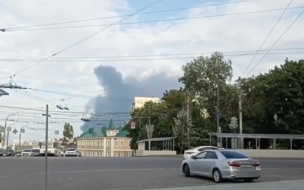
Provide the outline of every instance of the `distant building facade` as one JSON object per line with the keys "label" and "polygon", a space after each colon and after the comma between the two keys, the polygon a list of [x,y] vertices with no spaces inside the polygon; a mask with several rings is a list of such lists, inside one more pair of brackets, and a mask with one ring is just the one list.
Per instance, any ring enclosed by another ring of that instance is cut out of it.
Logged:
{"label": "distant building facade", "polygon": [[83,133],[80,137],[77,138],[77,148],[80,152],[82,156],[103,157],[127,157],[132,156],[132,151],[130,147],[130,140],[131,140],[128,136],[129,133],[122,127],[116,127],[113,120],[111,119],[107,127],[102,128],[97,130],[91,127],[87,132]]}
{"label": "distant building facade", "polygon": [[150,101],[156,103],[160,103],[160,98],[156,97],[134,97],[134,102],[132,104],[131,110],[135,110],[134,109],[143,107],[145,103],[150,102]]}

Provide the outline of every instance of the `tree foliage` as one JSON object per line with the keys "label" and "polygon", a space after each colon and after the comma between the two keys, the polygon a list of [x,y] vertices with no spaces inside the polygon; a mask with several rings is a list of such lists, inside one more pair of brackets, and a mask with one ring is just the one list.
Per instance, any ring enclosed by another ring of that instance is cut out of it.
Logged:
{"label": "tree foliage", "polygon": [[[238,78],[235,82],[231,81],[233,72],[230,60],[225,60],[223,54],[216,52],[210,56],[200,56],[194,59],[182,67],[183,75],[178,80],[183,84],[183,88],[177,89],[168,89],[163,93],[162,102],[158,103],[148,102],[141,108],[136,109],[132,112],[130,121],[125,127],[130,131],[131,142],[132,148],[136,149],[136,141],[148,138],[143,126],[150,123],[154,125],[153,137],[176,137],[175,149],[181,152],[191,146],[209,145],[214,143],[214,139],[210,138],[210,134],[217,131],[216,123],[217,113],[217,100],[219,97],[220,124],[221,130],[228,133],[233,132],[228,128],[231,117],[238,117],[239,111],[239,99],[242,103],[243,127],[243,133],[270,133],[274,134],[285,133],[304,134],[304,114],[304,60],[292,61],[286,59],[284,64],[274,68],[267,73],[262,74],[245,78]],[[260,148],[267,148],[271,143],[267,140],[261,140]],[[136,129],[130,129],[130,122],[132,121],[136,122]],[[294,146],[299,147],[304,145],[302,141],[296,141]],[[274,119],[274,115],[278,116],[277,120]],[[245,142],[245,147],[249,143]],[[191,128],[190,132],[187,128]]]}
{"label": "tree foliage", "polygon": [[65,123],[64,126],[63,133],[63,137],[70,139],[73,138],[74,132],[73,130],[73,126],[68,123]]}

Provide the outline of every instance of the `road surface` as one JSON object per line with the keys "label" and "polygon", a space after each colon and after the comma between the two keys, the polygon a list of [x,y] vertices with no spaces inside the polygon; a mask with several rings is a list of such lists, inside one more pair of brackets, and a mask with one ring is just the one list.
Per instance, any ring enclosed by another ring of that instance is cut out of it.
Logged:
{"label": "road surface", "polygon": [[[123,189],[141,189],[174,187],[203,186],[215,185],[212,181],[204,178],[185,178],[180,171],[181,158],[151,157],[112,158],[99,158],[77,157],[73,158],[65,157],[50,157],[48,163],[48,189],[82,190]],[[12,158],[0,157],[0,190],[14,190],[18,189],[27,190],[43,190],[45,183],[45,160],[41,157],[26,158],[22,157],[16,157]],[[271,181],[294,180],[304,179],[304,160],[270,159],[260,159],[261,167],[263,168],[262,177],[256,183]],[[243,182],[228,182],[228,184],[240,184]]]}

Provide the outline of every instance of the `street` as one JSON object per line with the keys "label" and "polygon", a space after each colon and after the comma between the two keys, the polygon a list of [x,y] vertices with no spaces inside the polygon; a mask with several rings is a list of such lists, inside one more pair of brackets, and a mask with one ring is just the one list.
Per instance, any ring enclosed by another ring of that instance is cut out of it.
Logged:
{"label": "street", "polygon": [[[149,157],[113,158],[100,158],[78,157],[74,158],[62,157],[50,157],[48,163],[48,185],[49,189],[97,190],[104,189],[140,189],[174,187],[180,187],[208,185],[214,185],[213,181],[203,178],[185,178],[180,171],[181,158]],[[45,160],[41,157],[28,158],[8,157],[1,157],[0,160],[0,190],[14,190],[18,189],[29,190],[40,190],[44,189],[45,179]],[[260,159],[261,165],[263,169],[263,173],[262,177],[257,183],[265,181],[272,181],[291,180],[304,179],[304,160]],[[223,184],[238,183],[243,182],[226,182]]]}

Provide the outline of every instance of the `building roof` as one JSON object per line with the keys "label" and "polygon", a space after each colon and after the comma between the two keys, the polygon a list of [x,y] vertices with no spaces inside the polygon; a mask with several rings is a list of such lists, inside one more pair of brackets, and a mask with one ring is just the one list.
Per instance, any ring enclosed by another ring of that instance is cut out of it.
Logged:
{"label": "building roof", "polygon": [[122,126],[118,127],[115,126],[113,119],[111,119],[108,125],[108,127],[105,127],[105,126],[99,129],[90,128],[89,130],[85,132],[81,135],[80,134],[79,138],[99,138],[106,137],[106,131],[109,130],[118,130],[118,134],[117,132],[116,137],[127,137],[129,134],[129,132],[123,127]]}
{"label": "building roof", "polygon": [[163,141],[172,140],[176,138],[174,137],[162,137],[160,138],[154,138],[146,139],[138,141],[137,142],[137,143],[148,142],[150,141],[151,142],[155,141],[153,142],[158,141]]}
{"label": "building roof", "polygon": [[116,129],[115,125],[112,118],[111,118],[107,128],[108,130],[115,129]]}

